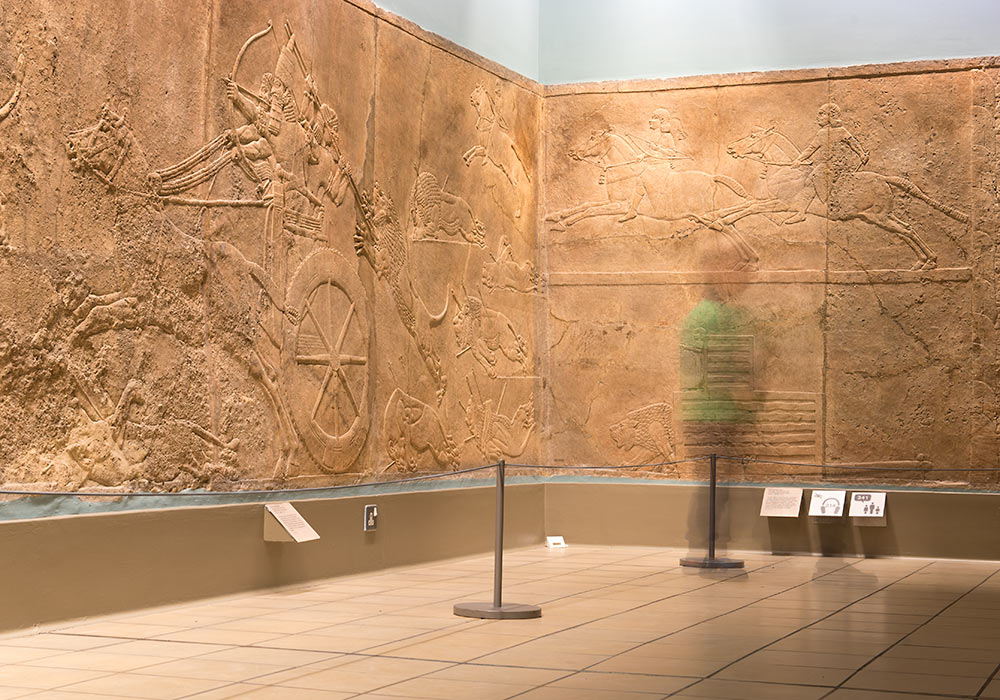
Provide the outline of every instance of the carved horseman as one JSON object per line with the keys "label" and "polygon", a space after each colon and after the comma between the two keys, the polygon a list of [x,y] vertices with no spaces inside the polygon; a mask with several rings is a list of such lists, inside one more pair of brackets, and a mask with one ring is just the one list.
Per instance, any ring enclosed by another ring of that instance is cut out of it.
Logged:
{"label": "carved horseman", "polygon": [[852,173],[868,162],[869,155],[855,136],[843,126],[840,107],[834,103],[826,103],[819,108],[817,115],[819,130],[812,140],[794,161],[794,165],[809,167],[804,184],[812,190],[797,212],[785,220],[786,225],[805,221],[806,211],[814,196],[827,203],[834,198],[834,189],[846,174]]}

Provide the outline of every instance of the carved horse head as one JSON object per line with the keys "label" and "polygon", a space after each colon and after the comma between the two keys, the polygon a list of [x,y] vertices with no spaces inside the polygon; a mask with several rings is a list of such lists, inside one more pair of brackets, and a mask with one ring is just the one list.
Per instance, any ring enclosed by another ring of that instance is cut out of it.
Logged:
{"label": "carved horse head", "polygon": [[749,135],[731,142],[727,147],[727,153],[735,159],[746,158],[767,165],[790,166],[798,155],[799,151],[792,141],[773,126],[765,128],[761,127],[754,127]]}
{"label": "carved horse head", "polygon": [[575,160],[583,161],[587,160],[592,161],[598,161],[604,158],[608,153],[612,147],[611,138],[612,130],[609,126],[608,128],[596,129],[592,130],[588,138],[584,141],[571,148],[568,153],[569,157]]}
{"label": "carved horse head", "polygon": [[774,127],[754,127],[749,135],[731,142],[727,147],[727,154],[734,158],[746,158],[759,161],[763,161],[766,157],[766,153],[773,143],[776,131]]}
{"label": "carved horse head", "polygon": [[500,99],[501,83],[498,81],[492,93],[483,82],[477,82],[470,95],[470,102],[477,112],[477,130],[486,131],[492,129],[495,124],[506,131],[509,127],[499,110],[498,106]]}

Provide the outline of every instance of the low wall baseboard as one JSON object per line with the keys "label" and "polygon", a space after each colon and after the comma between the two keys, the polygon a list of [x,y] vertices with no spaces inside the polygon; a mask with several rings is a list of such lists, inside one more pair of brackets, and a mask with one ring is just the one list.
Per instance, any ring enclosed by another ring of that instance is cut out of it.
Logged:
{"label": "low wall baseboard", "polygon": [[[263,540],[264,504],[178,508],[0,522],[0,547],[6,567],[0,581],[0,631],[21,629],[58,621],[113,613],[386,568],[491,551],[494,541],[494,490],[490,486],[326,499],[294,501],[295,507],[320,535],[320,540],[298,544],[269,542]],[[543,542],[544,484],[513,485],[507,488],[505,538],[510,547],[520,547]],[[378,530],[366,533],[362,529],[364,504],[378,504]],[[485,577],[484,588],[491,586],[492,577]]]}
{"label": "low wall baseboard", "polygon": [[[319,541],[297,544],[263,541],[264,504],[249,504],[162,509],[0,522],[0,547],[6,567],[0,582],[0,633],[67,620],[300,583],[330,577],[487,552],[493,548],[494,488],[478,486],[298,501],[293,504],[322,537]],[[759,517],[762,486],[719,486],[718,548],[779,553],[979,559],[1000,559],[1000,493],[894,491],[889,494],[886,527],[859,527],[847,517],[822,521],[816,518],[772,519]],[[704,485],[655,482],[623,483],[544,481],[507,485],[505,543],[510,548],[541,544],[546,535],[563,535],[569,544],[640,545],[705,550],[707,527],[707,490]],[[371,502],[379,507],[378,530],[362,532],[363,507]],[[493,577],[484,575],[484,589],[489,589]]]}
{"label": "low wall baseboard", "polygon": [[[863,526],[848,517],[818,518],[801,515],[797,518],[766,518],[759,515],[764,488],[759,486],[719,486],[717,502],[717,547],[732,550],[855,556],[900,556],[966,559],[1000,559],[1000,493],[901,490],[888,492],[885,527]],[[546,485],[546,534],[564,534],[568,542],[685,547],[699,551],[707,547],[708,513],[707,489],[701,485],[645,482],[638,484],[567,483]],[[809,488],[804,491],[802,513],[806,512]],[[880,490],[869,486],[862,490]]]}

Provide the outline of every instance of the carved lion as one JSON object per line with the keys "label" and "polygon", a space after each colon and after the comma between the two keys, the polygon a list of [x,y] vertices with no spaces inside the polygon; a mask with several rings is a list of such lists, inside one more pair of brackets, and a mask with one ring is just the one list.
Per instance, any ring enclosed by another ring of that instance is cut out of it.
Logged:
{"label": "carved lion", "polygon": [[673,460],[676,452],[672,423],[672,409],[669,403],[656,403],[630,412],[621,420],[610,426],[610,434],[616,446],[621,450],[630,451],[637,447],[644,448],[651,457]]}

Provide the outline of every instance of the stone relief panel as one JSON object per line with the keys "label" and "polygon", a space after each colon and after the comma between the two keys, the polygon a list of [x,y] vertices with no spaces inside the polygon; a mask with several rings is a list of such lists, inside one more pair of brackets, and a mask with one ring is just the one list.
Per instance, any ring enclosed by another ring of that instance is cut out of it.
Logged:
{"label": "stone relief panel", "polygon": [[[0,482],[46,489],[177,490],[187,488],[231,489],[353,482],[392,471],[448,470],[485,460],[484,454],[523,452],[532,434],[534,261],[532,175],[540,98],[475,67],[465,58],[449,57],[467,74],[462,96],[437,91],[418,130],[382,127],[376,98],[378,33],[399,30],[348,2],[315,7],[264,2],[249,7],[163,8],[149,14],[127,4],[107,3],[108,22],[95,29],[66,8],[18,7],[3,19],[39,28],[37,34],[21,31],[0,64],[0,279],[4,310],[0,326],[0,428],[11,438],[3,448]],[[454,320],[462,310],[477,353],[459,359]],[[489,85],[492,114],[479,114],[468,98],[479,81]],[[473,357],[513,356],[502,381]],[[406,34],[443,75],[443,51]],[[480,393],[469,401],[470,362],[479,367]],[[497,347],[493,336],[516,325],[525,329]],[[450,141],[439,137],[457,117],[463,122]],[[494,170],[503,180],[491,189],[478,182]],[[150,36],[162,37],[178,50],[166,53]],[[62,63],[57,47],[83,58]],[[517,146],[513,162],[496,149]],[[388,142],[375,148],[379,127]]]}
{"label": "stone relief panel", "polygon": [[[794,81],[736,80],[729,87],[649,90],[626,85],[548,96],[546,104],[543,214],[540,232],[551,299],[546,334],[547,390],[541,412],[550,418],[552,454],[575,449],[585,463],[649,464],[712,451],[762,460],[823,462],[839,480],[995,482],[995,477],[928,473],[929,467],[997,463],[996,324],[996,180],[997,88],[994,69],[971,64],[964,69],[944,72],[888,72]],[[746,317],[727,328],[683,329],[705,302],[739,310]],[[740,466],[736,477],[757,478],[794,474],[796,470],[762,464]],[[658,350],[628,360],[629,347],[651,333]],[[866,476],[836,468],[847,463],[896,469]],[[643,387],[614,367],[620,363],[647,378]],[[596,415],[609,427],[606,434],[595,428]],[[632,300],[644,294],[647,309]]]}
{"label": "stone relief panel", "polygon": [[[377,462],[386,472],[431,470],[489,463],[500,458],[531,458],[537,450],[534,405],[537,381],[534,321],[540,287],[535,259],[535,138],[540,111],[539,97],[394,28],[383,28],[378,35],[378,86],[376,97],[374,177],[388,213],[398,226],[399,276],[414,303],[419,342],[407,339],[406,325],[395,297],[384,284],[376,284],[374,294],[380,347],[389,348],[390,360],[380,367],[375,404],[385,407],[384,443],[377,446]],[[424,450],[400,436],[400,397],[409,397],[427,425],[438,425]],[[358,251],[370,263],[363,244]],[[379,272],[377,254],[371,267]]]}
{"label": "stone relief panel", "polygon": [[[198,8],[99,2],[100,26],[67,7],[12,0],[0,17],[0,327],[0,482],[43,489],[230,489],[352,482],[494,462],[624,464],[671,479],[698,476],[695,467],[659,464],[715,451],[761,460],[823,462],[840,481],[860,478],[837,465],[893,466],[903,481],[939,481],[929,467],[997,465],[1000,451],[997,264],[999,75],[989,62],[934,70],[895,68],[743,78],[720,85],[613,85],[540,97],[541,90],[418,37],[346,1],[312,7],[273,2]],[[729,476],[764,480],[789,471],[750,462]],[[995,484],[997,477],[957,473],[958,483]]]}

